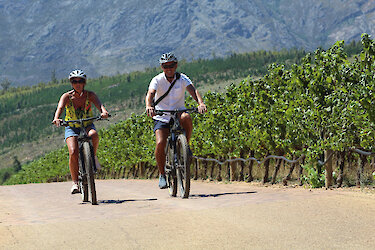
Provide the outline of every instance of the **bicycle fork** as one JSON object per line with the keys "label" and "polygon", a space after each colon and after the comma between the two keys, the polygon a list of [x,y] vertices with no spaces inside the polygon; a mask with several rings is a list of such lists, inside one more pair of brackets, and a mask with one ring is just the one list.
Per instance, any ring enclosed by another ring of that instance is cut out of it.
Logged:
{"label": "bicycle fork", "polygon": [[84,184],[87,184],[87,177],[84,160],[83,153],[83,148],[82,150],[83,145],[81,141],[79,141],[79,172],[78,177],[80,181]]}
{"label": "bicycle fork", "polygon": [[178,160],[176,152],[176,145],[175,134],[172,133],[168,140],[165,152],[167,155],[168,151],[168,147],[169,148],[171,153],[168,155],[165,156],[168,157],[170,165],[165,167],[166,174],[171,174],[172,176],[176,176],[176,168],[178,164]]}

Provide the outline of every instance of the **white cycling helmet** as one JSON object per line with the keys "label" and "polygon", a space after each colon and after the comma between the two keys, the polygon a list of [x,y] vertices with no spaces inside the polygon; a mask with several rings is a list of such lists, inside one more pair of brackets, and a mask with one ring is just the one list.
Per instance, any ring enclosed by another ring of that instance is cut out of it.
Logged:
{"label": "white cycling helmet", "polygon": [[168,53],[164,53],[159,60],[159,63],[162,64],[170,62],[178,62],[178,61],[174,54],[170,52]]}
{"label": "white cycling helmet", "polygon": [[82,70],[78,69],[75,69],[77,70],[72,70],[74,71],[70,72],[69,77],[69,81],[72,78],[78,77],[76,78],[82,78],[86,80],[86,75]]}

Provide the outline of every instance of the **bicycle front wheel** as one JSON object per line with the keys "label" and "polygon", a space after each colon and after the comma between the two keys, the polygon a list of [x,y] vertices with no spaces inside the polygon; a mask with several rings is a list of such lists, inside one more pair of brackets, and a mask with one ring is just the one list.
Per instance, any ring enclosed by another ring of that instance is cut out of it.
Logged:
{"label": "bicycle front wheel", "polygon": [[165,170],[168,188],[170,196],[175,197],[177,193],[177,183],[176,170],[173,165],[174,165],[173,160],[173,154],[174,156],[173,150],[169,144],[168,142],[166,152],[166,163]]}
{"label": "bicycle front wheel", "polygon": [[94,158],[94,153],[92,144],[88,142],[84,142],[83,145],[83,151],[85,167],[87,178],[88,187],[92,205],[97,205],[97,201],[95,184],[94,177],[94,170],[93,172],[94,165],[93,165],[95,161]]}
{"label": "bicycle front wheel", "polygon": [[83,154],[83,150],[81,151],[80,149],[79,162],[79,183],[82,199],[83,202],[88,202],[89,200],[88,189],[87,178],[85,172],[86,172],[84,168],[85,168],[85,166]]}
{"label": "bicycle front wheel", "polygon": [[177,171],[177,179],[181,198],[187,198],[189,197],[190,189],[190,161],[189,156],[190,158],[187,140],[185,135],[184,134],[180,134],[177,139],[176,146],[178,160]]}

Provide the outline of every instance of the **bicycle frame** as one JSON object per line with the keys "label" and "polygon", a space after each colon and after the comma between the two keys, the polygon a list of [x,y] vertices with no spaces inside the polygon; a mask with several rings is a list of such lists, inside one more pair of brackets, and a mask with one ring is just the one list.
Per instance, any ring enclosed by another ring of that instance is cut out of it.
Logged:
{"label": "bicycle frame", "polygon": [[169,130],[170,134],[169,132],[167,147],[170,142],[173,147],[175,150],[176,146],[177,136],[180,134],[185,134],[185,130],[182,127],[179,120],[179,115],[185,112],[187,113],[196,112],[197,112],[197,108],[189,108],[191,109],[173,110],[157,110],[155,111],[157,114],[170,113],[172,117],[171,118],[171,122],[170,123],[172,124]]}
{"label": "bicycle frame", "polygon": [[[79,130],[80,128],[80,132],[78,138],[77,137],[79,147],[80,157],[81,157],[83,142],[89,142],[92,146],[92,139],[88,134],[84,126],[84,122],[87,121],[95,120],[99,120],[103,119],[99,116],[94,117],[76,120],[63,121],[61,124],[61,126],[70,126],[68,125],[72,123],[74,124],[78,124],[80,125]],[[96,166],[94,163],[94,168],[95,172],[97,171]]]}
{"label": "bicycle frame", "polygon": [[92,143],[92,138],[88,134],[84,125],[84,121],[97,120],[103,119],[99,116],[93,117],[84,119],[64,121],[60,124],[63,126],[69,126],[69,124],[80,124],[80,132],[78,137],[79,157],[78,164],[79,162],[79,184],[81,191],[82,196],[82,200],[85,202],[89,201],[89,193],[90,195],[92,204],[95,205],[97,204],[96,190],[95,187],[94,175],[97,171],[95,162],[94,151]]}
{"label": "bicycle frame", "polygon": [[190,190],[190,168],[189,149],[184,129],[181,126],[179,119],[179,115],[184,112],[195,112],[198,110],[195,108],[191,109],[175,110],[156,110],[156,114],[170,113],[172,117],[171,117],[169,134],[165,151],[166,151],[166,159],[165,170],[167,178],[168,188],[171,196],[176,196],[177,192],[177,181],[180,188],[180,193],[182,198],[188,198]]}

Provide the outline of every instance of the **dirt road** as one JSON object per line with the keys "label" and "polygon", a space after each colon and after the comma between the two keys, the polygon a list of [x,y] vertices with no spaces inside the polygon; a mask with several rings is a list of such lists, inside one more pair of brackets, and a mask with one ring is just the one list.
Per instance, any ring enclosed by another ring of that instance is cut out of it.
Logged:
{"label": "dirt road", "polygon": [[35,184],[11,186],[0,186],[0,249],[375,249],[375,194],[356,190],[312,190],[296,188],[264,187],[242,183],[223,184],[198,181],[192,182],[190,199],[170,198],[167,191],[157,189],[157,180],[102,180],[97,182],[99,205],[95,206],[80,201],[80,195],[69,195],[70,183]]}

